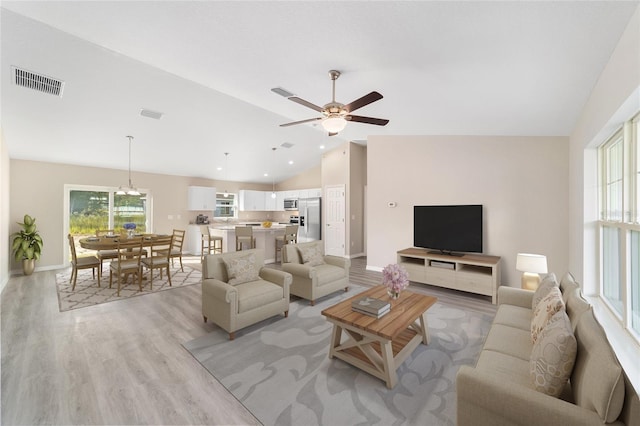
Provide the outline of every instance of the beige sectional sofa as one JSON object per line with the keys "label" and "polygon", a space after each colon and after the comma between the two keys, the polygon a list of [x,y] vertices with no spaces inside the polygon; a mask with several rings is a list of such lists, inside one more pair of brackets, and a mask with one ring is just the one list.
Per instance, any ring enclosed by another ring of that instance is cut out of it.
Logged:
{"label": "beige sectional sofa", "polygon": [[[498,310],[475,367],[465,366],[460,368],[456,378],[457,398],[457,425],[563,425],[640,425],[640,402],[608,343],[604,330],[597,321],[589,304],[582,296],[579,286],[568,273],[558,285],[568,321],[566,327],[574,337],[562,341],[574,347],[575,360],[568,372],[570,378],[562,387],[559,397],[552,396],[536,388],[530,370],[549,365],[538,360],[532,341],[532,307],[534,292],[510,287],[500,287],[498,295]],[[556,348],[551,347],[546,355],[554,357]],[[556,280],[551,273],[545,280]],[[540,336],[545,333],[544,327]]]}

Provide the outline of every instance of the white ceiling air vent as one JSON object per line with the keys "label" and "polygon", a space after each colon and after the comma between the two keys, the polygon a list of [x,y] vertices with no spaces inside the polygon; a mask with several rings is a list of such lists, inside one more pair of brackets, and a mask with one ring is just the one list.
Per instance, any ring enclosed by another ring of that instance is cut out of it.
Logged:
{"label": "white ceiling air vent", "polygon": [[286,148],[290,148],[294,146],[294,144],[287,142],[281,144],[281,147]]}
{"label": "white ceiling air vent", "polygon": [[13,66],[12,69],[13,82],[17,85],[57,96],[62,97],[65,83],[64,81],[26,70]]}
{"label": "white ceiling air vent", "polygon": [[156,119],[160,119],[163,115],[163,113],[150,110],[146,109],[142,109],[140,113],[141,116],[144,116],[150,118]]}

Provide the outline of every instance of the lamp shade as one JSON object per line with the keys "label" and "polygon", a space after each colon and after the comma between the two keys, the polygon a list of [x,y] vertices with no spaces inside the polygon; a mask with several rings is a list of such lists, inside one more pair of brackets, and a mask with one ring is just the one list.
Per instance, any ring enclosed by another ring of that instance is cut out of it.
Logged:
{"label": "lamp shade", "polygon": [[346,127],[347,121],[341,116],[336,114],[336,115],[333,114],[323,120],[322,124],[325,130],[331,133],[337,133],[341,131]]}
{"label": "lamp shade", "polygon": [[516,263],[516,269],[522,272],[543,273],[547,273],[547,261],[546,256],[537,254],[518,253]]}

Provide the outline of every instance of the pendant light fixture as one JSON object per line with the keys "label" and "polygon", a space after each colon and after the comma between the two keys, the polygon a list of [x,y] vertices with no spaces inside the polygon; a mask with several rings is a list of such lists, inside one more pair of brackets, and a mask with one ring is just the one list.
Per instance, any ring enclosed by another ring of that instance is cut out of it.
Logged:
{"label": "pendant light fixture", "polygon": [[[225,157],[225,182],[227,182],[228,174],[228,157],[229,153],[227,152],[224,153]],[[227,198],[229,197],[229,194],[226,188],[223,194],[224,197]]]}
{"label": "pendant light fixture", "polygon": [[132,185],[131,176],[131,143],[134,136],[126,136],[129,140],[129,154],[128,177],[128,186],[120,186],[116,194],[119,195],[126,195],[139,196],[140,192]]}
{"label": "pendant light fixture", "polygon": [[275,199],[276,197],[273,169],[275,165],[275,152],[277,148],[273,146],[272,150],[273,154],[272,173],[271,172],[272,178],[272,191],[271,198]]}

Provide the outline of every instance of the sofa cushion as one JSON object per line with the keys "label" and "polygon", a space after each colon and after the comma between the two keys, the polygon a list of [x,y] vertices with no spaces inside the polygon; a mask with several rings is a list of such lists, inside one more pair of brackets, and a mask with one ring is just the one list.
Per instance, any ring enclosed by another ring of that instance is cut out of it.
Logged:
{"label": "sofa cushion", "polygon": [[579,288],[578,284],[571,273],[567,272],[563,277],[560,282],[559,286],[561,291],[563,295],[563,298],[566,304],[568,297],[573,291],[574,289]]}
{"label": "sofa cushion", "polygon": [[556,277],[554,273],[548,273],[543,279],[539,286],[535,291],[533,296],[531,309],[534,310],[539,302],[546,296],[551,289],[555,287],[559,287]]}
{"label": "sofa cushion", "polygon": [[564,303],[560,291],[558,287],[552,287],[545,297],[537,304],[533,311],[533,314],[531,322],[531,341],[535,344],[539,335],[547,324],[556,313],[564,309]]}
{"label": "sofa cushion", "polygon": [[494,323],[491,328],[487,336],[483,349],[498,352],[518,358],[527,361],[530,357],[532,349],[531,336],[529,329],[524,330],[505,325]]}
{"label": "sofa cushion", "polygon": [[576,325],[581,315],[585,312],[589,310],[591,305],[582,297],[581,288],[577,287],[570,290],[568,289],[562,294],[566,302],[566,311],[569,318],[571,322],[572,328],[575,332]]}
{"label": "sofa cushion", "polygon": [[338,280],[347,276],[347,270],[341,268],[334,265],[327,264],[323,264],[315,267],[315,271],[317,279],[317,285],[320,286],[331,283],[333,283]]}
{"label": "sofa cushion", "polygon": [[236,285],[252,281],[258,280],[259,276],[256,267],[256,259],[255,254],[251,253],[244,256],[235,257],[223,260],[226,266],[228,279],[227,283],[231,285]]}
{"label": "sofa cushion", "polygon": [[303,264],[309,266],[316,266],[321,265],[325,263],[323,254],[321,246],[318,244],[312,244],[314,245],[300,246],[298,248]]}
{"label": "sofa cushion", "polygon": [[531,323],[532,313],[531,309],[509,305],[500,305],[493,322],[493,324],[501,324],[524,330],[528,333],[530,338]]}
{"label": "sofa cushion", "polygon": [[576,326],[575,335],[577,342],[577,353],[575,365],[570,379],[573,390],[575,403],[579,406],[596,412],[604,422],[609,423],[615,421],[619,416],[624,403],[625,393],[623,371],[608,342],[604,331],[595,318],[592,309],[590,309],[581,315]]}
{"label": "sofa cushion", "polygon": [[238,313],[243,313],[283,299],[283,288],[270,282],[260,279],[257,280],[236,285],[238,293]]}
{"label": "sofa cushion", "polygon": [[529,374],[529,360],[525,360],[498,352],[487,350],[483,350],[480,354],[476,367],[489,373],[504,383],[509,383],[518,384],[526,387],[531,388],[531,384]]}
{"label": "sofa cushion", "polygon": [[553,315],[553,316],[541,332],[533,346],[530,356],[530,373],[532,382],[536,390],[555,397],[559,397],[563,390],[572,372],[577,352],[577,345],[568,316],[563,309]]}

